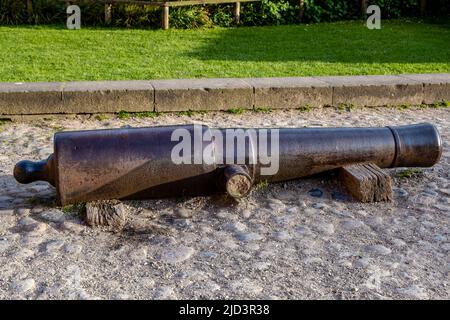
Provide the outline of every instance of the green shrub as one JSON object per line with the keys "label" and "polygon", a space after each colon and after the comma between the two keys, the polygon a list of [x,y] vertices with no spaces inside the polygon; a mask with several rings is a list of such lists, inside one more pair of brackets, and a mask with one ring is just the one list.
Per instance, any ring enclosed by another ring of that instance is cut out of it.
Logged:
{"label": "green shrub", "polygon": [[[34,24],[65,24],[67,16],[66,13],[66,4],[63,2],[52,0],[32,0],[32,14],[30,15],[27,9],[27,4],[26,0],[0,0],[0,25],[14,25],[27,23]],[[82,24],[93,25],[102,23],[104,14],[104,7],[101,3],[86,2],[79,3],[82,15]]]}
{"label": "green shrub", "polygon": [[213,22],[210,18],[206,9],[202,6],[192,6],[190,7],[184,7],[176,8],[170,11],[170,26],[174,28],[185,29],[191,28],[208,27],[213,27]]}
{"label": "green shrub", "polygon": [[335,0],[305,0],[304,19],[302,19],[306,22],[314,22],[312,23],[355,19],[361,17],[361,10],[359,6],[359,1]]}
{"label": "green shrub", "polygon": [[263,0],[259,2],[244,4],[241,10],[241,22],[245,25],[277,25],[294,23],[298,21],[298,6],[293,4],[286,0],[277,0],[273,1],[267,0]]}
{"label": "green shrub", "polygon": [[133,4],[117,5],[112,13],[113,17],[112,21],[115,26],[130,28],[131,27],[149,28],[151,27],[155,28],[161,26],[161,9],[153,7],[137,5]]}
{"label": "green shrub", "polygon": [[[53,0],[32,0],[33,6],[33,15],[28,15],[26,0],[0,0],[0,25],[29,24],[65,24],[66,14],[64,2]],[[261,2],[241,3],[241,24],[246,25],[271,25],[290,24],[299,22],[299,0],[262,0]],[[171,8],[170,13],[170,23],[172,28],[187,28],[210,27],[214,25],[228,27],[234,24],[233,10],[234,4],[218,4],[220,5],[191,6],[187,7]],[[361,18],[362,14],[359,0],[350,1],[346,0],[304,0],[304,13],[302,22],[308,23],[344,20]],[[128,27],[159,28],[161,24],[161,8],[130,4],[114,4],[112,15],[113,26]],[[370,0],[369,5],[380,5],[382,18],[416,17],[420,15],[420,0]],[[82,25],[104,25],[104,3],[89,1],[81,1],[75,3],[81,7],[82,17]],[[427,16],[446,16],[450,15],[450,0],[427,0],[426,12]]]}
{"label": "green shrub", "polygon": [[25,22],[26,18],[26,9],[25,2],[21,1],[0,0],[0,24],[11,25],[17,24]]}
{"label": "green shrub", "polygon": [[212,21],[215,25],[223,27],[228,27],[234,24],[234,17],[232,11],[232,6],[228,5],[226,6],[215,6],[215,8],[211,8]]}

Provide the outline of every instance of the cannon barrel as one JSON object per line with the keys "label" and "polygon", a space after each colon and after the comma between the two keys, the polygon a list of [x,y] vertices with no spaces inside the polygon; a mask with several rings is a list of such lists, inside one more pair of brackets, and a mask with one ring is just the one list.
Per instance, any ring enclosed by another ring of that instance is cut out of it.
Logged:
{"label": "cannon barrel", "polygon": [[412,125],[371,128],[300,128],[240,129],[214,129],[206,126],[192,125],[58,132],[54,137],[54,153],[46,160],[35,162],[25,160],[17,163],[14,169],[14,176],[19,183],[28,183],[39,180],[47,181],[56,188],[58,202],[62,205],[102,199],[140,199],[189,195],[204,195],[223,191],[237,198],[247,195],[253,184],[263,180],[273,182],[295,179],[357,163],[373,163],[382,168],[399,167],[429,167],[438,162],[442,151],[442,144],[438,131],[433,124],[424,123]]}

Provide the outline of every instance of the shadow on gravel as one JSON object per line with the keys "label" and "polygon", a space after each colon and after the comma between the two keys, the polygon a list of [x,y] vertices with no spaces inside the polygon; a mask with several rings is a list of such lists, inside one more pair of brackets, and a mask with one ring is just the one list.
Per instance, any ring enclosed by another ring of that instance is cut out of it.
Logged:
{"label": "shadow on gravel", "polygon": [[[335,171],[330,171],[306,178],[271,184],[262,188],[258,185],[254,186],[250,196],[263,199],[269,197],[273,197],[277,198],[277,194],[283,191],[287,185],[301,193],[307,193],[311,198],[320,199],[328,198],[335,201],[348,202],[354,201],[345,191],[340,184]],[[209,210],[212,208],[216,211],[223,209],[231,209],[239,206],[240,201],[221,193],[204,196],[188,196],[175,198],[171,197],[158,199],[138,200],[122,200],[135,211],[148,209],[157,210],[161,212],[160,218],[170,221],[174,219],[182,218],[186,218],[182,212],[180,217],[172,214],[167,215],[163,212],[178,210],[182,208],[189,210]],[[36,182],[25,185],[17,183],[12,175],[0,175],[0,209],[9,210],[7,209],[29,208],[38,206],[45,207],[57,207],[56,200],[56,192],[55,188],[46,183],[40,182]],[[314,186],[323,185],[319,188]]]}
{"label": "shadow on gravel", "polygon": [[36,182],[25,185],[20,184],[14,179],[13,175],[0,175],[0,210],[16,209],[21,208],[29,208],[37,206],[53,207],[56,206],[56,193],[53,187],[46,183],[40,182]]}

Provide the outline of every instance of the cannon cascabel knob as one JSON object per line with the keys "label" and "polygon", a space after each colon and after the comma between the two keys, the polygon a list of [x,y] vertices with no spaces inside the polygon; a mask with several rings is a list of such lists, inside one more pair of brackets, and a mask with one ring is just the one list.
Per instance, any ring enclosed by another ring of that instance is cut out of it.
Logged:
{"label": "cannon cascabel knob", "polygon": [[14,168],[14,177],[19,183],[23,184],[27,184],[36,181],[46,181],[54,186],[54,176],[53,159],[52,155],[45,160],[35,162],[27,160],[23,160],[17,163]]}

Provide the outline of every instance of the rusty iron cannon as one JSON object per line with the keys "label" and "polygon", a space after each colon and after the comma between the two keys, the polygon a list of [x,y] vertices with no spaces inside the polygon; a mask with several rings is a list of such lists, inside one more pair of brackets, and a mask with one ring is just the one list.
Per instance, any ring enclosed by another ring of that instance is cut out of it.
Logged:
{"label": "rusty iron cannon", "polygon": [[364,168],[376,176],[375,168],[410,167],[430,167],[438,162],[442,151],[442,143],[438,132],[434,125],[426,123],[412,125],[370,128],[321,128],[215,129],[202,125],[190,125],[59,132],[54,135],[54,153],[47,159],[39,162],[21,161],[14,167],[14,178],[21,183],[29,183],[39,180],[47,181],[56,188],[57,200],[60,205],[107,199],[139,199],[201,195],[224,192],[235,198],[246,196],[254,184],[263,181],[274,182],[294,179],[356,164],[370,164]]}

